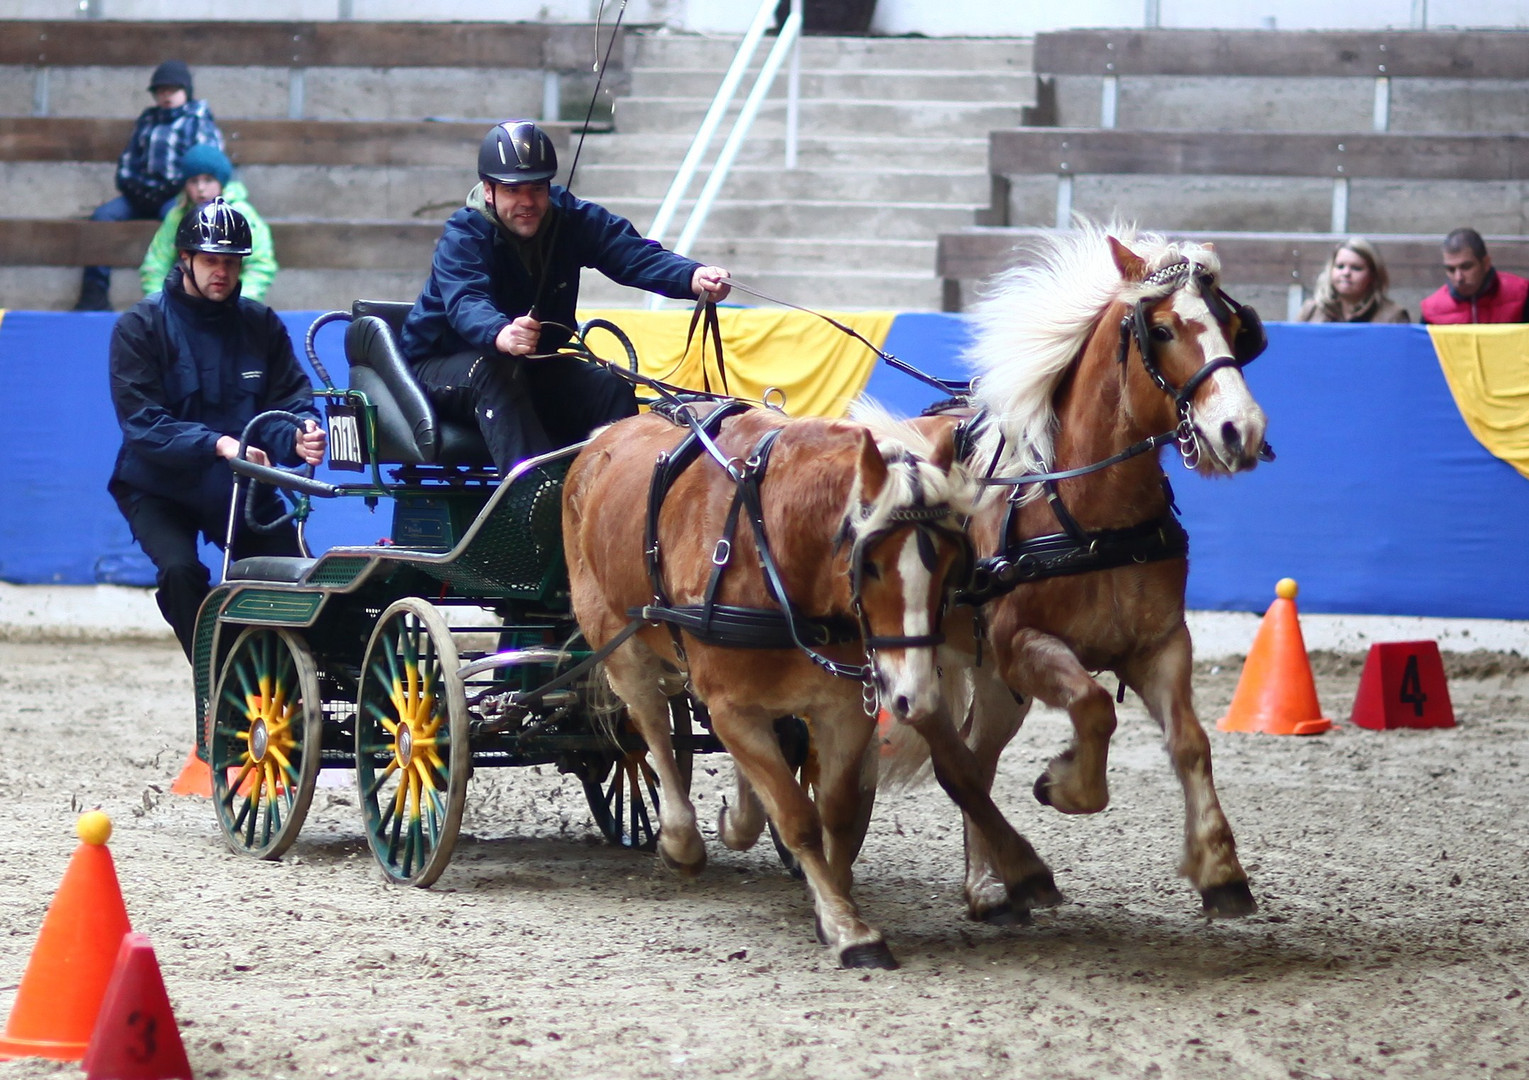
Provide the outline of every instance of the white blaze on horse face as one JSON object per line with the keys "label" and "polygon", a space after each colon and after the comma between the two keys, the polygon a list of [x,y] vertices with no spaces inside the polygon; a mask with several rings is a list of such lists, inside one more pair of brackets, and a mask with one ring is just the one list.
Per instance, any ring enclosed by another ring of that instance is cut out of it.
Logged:
{"label": "white blaze on horse face", "polygon": [[[1254,467],[1264,440],[1267,418],[1250,391],[1240,369],[1226,365],[1214,372],[1193,396],[1191,415],[1202,451],[1208,452],[1209,464],[1214,470],[1233,473]],[[1185,333],[1199,343],[1202,365],[1234,354],[1225,329],[1219,324],[1202,298],[1193,290],[1181,289],[1173,297],[1172,308],[1184,326]],[[1172,380],[1181,385],[1187,375]]]}
{"label": "white blaze on horse face", "polygon": [[[937,650],[932,647],[914,647],[879,651],[875,655],[882,705],[899,721],[919,722],[934,715],[940,703],[940,687],[935,663]],[[933,634],[941,597],[937,591],[937,581],[919,553],[917,531],[908,529],[896,561],[896,572],[901,585],[903,611],[901,632],[903,636],[921,638]]]}

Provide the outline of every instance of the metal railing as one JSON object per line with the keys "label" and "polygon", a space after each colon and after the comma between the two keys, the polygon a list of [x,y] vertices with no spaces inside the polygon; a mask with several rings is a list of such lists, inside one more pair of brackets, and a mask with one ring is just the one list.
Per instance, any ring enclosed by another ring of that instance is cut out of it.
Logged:
{"label": "metal railing", "polygon": [[[789,57],[786,121],[785,166],[796,168],[799,121],[800,41],[802,21],[802,0],[792,0],[791,13],[779,30],[776,42],[766,57],[672,250],[686,255],[699,234],[748,132],[784,61]],[[715,135],[733,101],[774,12],[777,0],[762,0],[759,7],[722,82],[648,230],[648,237],[660,241],[668,231]],[[654,294],[647,303],[651,310],[660,306],[664,299]]]}

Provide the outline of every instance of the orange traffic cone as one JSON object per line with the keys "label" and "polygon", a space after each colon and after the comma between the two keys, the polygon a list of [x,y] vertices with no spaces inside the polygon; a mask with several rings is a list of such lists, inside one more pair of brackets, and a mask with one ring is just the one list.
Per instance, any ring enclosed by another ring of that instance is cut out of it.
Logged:
{"label": "orange traffic cone", "polygon": [[75,829],[83,842],[75,851],[44,920],[0,1042],[0,1058],[41,1057],[64,1061],[78,1061],[84,1056],[125,934],[131,930],[110,851],[105,845],[112,827],[106,814],[94,810],[81,815]]}
{"label": "orange traffic cone", "polygon": [[172,784],[170,790],[172,794],[212,797],[212,780],[210,766],[197,755],[196,748],[192,747],[189,751],[180,773]]}
{"label": "orange traffic cone", "polygon": [[1322,715],[1294,601],[1298,588],[1295,581],[1286,577],[1276,584],[1276,597],[1263,619],[1244,666],[1229,713],[1217,722],[1218,730],[1286,735],[1322,734],[1334,725]]}
{"label": "orange traffic cone", "polygon": [[154,952],[146,935],[131,932],[124,936],[114,970],[83,1063],[88,1080],[192,1080],[192,1074]]}

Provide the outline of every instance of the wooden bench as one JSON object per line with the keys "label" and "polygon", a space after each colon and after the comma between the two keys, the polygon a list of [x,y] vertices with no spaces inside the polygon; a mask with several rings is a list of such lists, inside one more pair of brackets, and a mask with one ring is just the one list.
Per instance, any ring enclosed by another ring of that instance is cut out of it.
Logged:
{"label": "wooden bench", "polygon": [[[1285,127],[1321,128],[1334,121],[1354,129],[1353,118],[1367,113],[1371,130],[1383,131],[1422,122],[1417,94],[1436,84],[1456,91],[1473,85],[1490,93],[1516,95],[1518,88],[1500,84],[1529,81],[1529,33],[1518,31],[1315,31],[1123,30],[1075,30],[1036,34],[1033,65],[1057,104],[1059,123],[1076,126],[1097,121],[1100,127],[1132,126],[1130,112],[1140,110],[1140,100],[1198,80],[1277,80],[1269,85],[1291,90],[1290,80],[1311,80],[1315,93],[1305,101],[1334,116],[1309,115],[1309,122]],[[1215,115],[1256,107],[1278,116],[1267,102],[1242,103],[1224,93],[1206,101],[1204,114],[1185,117],[1186,126],[1230,126],[1213,122]],[[1352,81],[1352,93],[1333,93],[1343,80]],[[1447,126],[1436,119],[1432,124],[1441,131]],[[1165,126],[1158,122],[1133,126]]]}
{"label": "wooden bench", "polygon": [[[521,70],[543,78],[541,117],[557,119],[563,79],[578,80],[577,93],[585,96],[597,44],[594,24],[475,22],[428,23],[351,21],[309,22],[5,20],[0,38],[0,65],[21,66],[33,72],[33,115],[48,115],[49,71],[61,68],[135,68],[146,72],[165,57],[179,57],[193,67],[280,69],[288,89],[288,118],[305,117],[305,72],[321,68],[393,69],[410,68]],[[610,50],[610,69],[604,84],[610,87],[624,75],[625,27]],[[600,27],[598,49],[602,58],[611,35],[608,22]],[[235,102],[215,102],[220,119],[238,112]]]}
{"label": "wooden bench", "polygon": [[[418,271],[422,280],[429,267],[435,244],[441,233],[441,222],[423,223],[377,222],[277,221],[269,222],[278,259],[283,269],[388,270]],[[158,221],[98,222],[67,219],[0,219],[0,266],[72,266],[101,265],[134,269],[141,264]]]}
{"label": "wooden bench", "polygon": [[1073,180],[1082,175],[1150,175],[1180,177],[1300,177],[1332,180],[1329,232],[1349,231],[1350,184],[1355,180],[1529,181],[1529,138],[1517,135],[1416,135],[1365,132],[1342,135],[1252,132],[1131,131],[1115,129],[1025,128],[992,132],[988,160],[994,180],[994,204],[989,213],[988,224],[1044,224],[1038,221],[1017,222],[1008,214],[1009,184],[1017,176],[1055,176],[1056,190],[1053,225],[1067,227],[1073,210]]}
{"label": "wooden bench", "polygon": [[[465,174],[487,129],[482,123],[282,120],[235,120],[219,122],[231,159],[237,164],[372,165],[433,165],[464,163]],[[131,134],[133,121],[116,119],[0,117],[0,161],[63,162],[116,162]],[[573,124],[543,123],[561,153],[569,147]]]}
{"label": "wooden bench", "polygon": [[[1335,245],[1347,237],[1343,233],[1279,234],[1248,232],[1194,232],[1168,234],[1214,245],[1222,259],[1229,286],[1265,285],[1292,291],[1285,313],[1268,312],[1266,317],[1289,317],[1304,286],[1316,280]],[[941,235],[937,249],[937,272],[945,283],[945,310],[961,311],[971,285],[1022,259],[1015,249],[1028,239],[1049,231],[1030,228],[976,228]],[[1378,246],[1386,263],[1393,290],[1429,292],[1443,284],[1440,235],[1394,234],[1369,236]],[[1494,263],[1507,269],[1529,269],[1529,236],[1489,236],[1484,238]]]}

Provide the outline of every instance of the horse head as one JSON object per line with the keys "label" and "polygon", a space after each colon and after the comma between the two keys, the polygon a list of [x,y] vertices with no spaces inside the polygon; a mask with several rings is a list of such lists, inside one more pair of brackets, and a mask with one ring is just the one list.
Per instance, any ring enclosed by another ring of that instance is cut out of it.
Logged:
{"label": "horse head", "polygon": [[939,445],[883,416],[879,436],[867,431],[861,442],[854,493],[846,510],[842,531],[850,604],[860,623],[875,689],[882,705],[899,721],[920,722],[940,708],[941,698],[935,659],[937,648],[944,640],[942,619],[950,598],[971,574],[974,556],[963,526],[976,501],[977,486],[955,459],[949,432]]}
{"label": "horse head", "polygon": [[1174,427],[1185,465],[1207,473],[1234,473],[1254,467],[1265,450],[1266,417],[1250,393],[1241,368],[1264,350],[1266,340],[1256,312],[1231,300],[1220,288],[1220,261],[1211,246],[1184,242],[1158,245],[1153,266],[1112,235],[1106,238],[1122,282],[1118,327],[1105,322],[1100,332],[1118,332],[1116,354],[1129,386],[1125,403],[1150,428]]}

